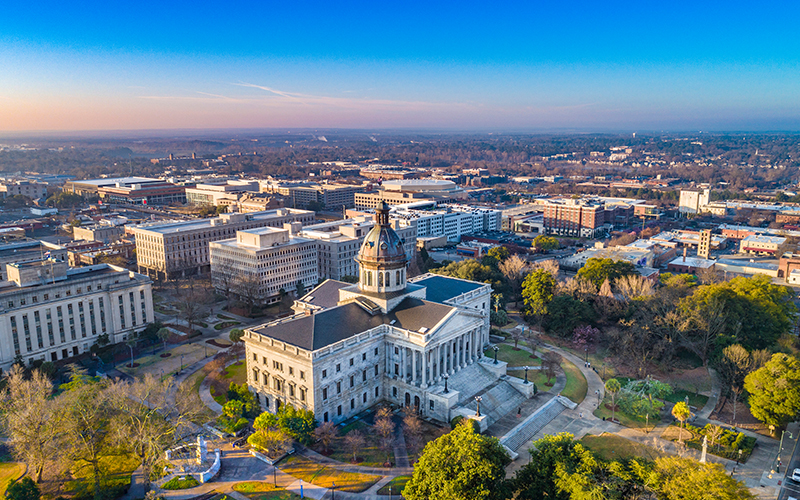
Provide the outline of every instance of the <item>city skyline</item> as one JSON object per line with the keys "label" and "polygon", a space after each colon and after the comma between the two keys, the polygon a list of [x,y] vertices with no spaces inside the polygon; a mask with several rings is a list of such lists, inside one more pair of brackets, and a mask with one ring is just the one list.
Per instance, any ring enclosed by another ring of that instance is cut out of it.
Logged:
{"label": "city skyline", "polygon": [[476,3],[460,3],[457,8],[406,3],[400,7],[355,2],[342,6],[311,2],[287,5],[235,4],[223,10],[211,2],[158,4],[141,1],[134,10],[98,2],[77,7],[43,1],[34,5],[7,5],[7,24],[0,37],[0,132],[36,131],[243,128],[420,128],[462,130],[800,130],[800,43],[789,26],[800,7],[769,2],[755,10],[741,1],[720,6],[673,3],[669,7],[580,2],[568,6],[507,3],[490,8]]}

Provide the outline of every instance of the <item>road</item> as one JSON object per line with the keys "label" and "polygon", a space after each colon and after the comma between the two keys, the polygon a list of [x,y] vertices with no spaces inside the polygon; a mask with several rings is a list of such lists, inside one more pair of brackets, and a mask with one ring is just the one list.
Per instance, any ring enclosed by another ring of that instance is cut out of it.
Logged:
{"label": "road", "polygon": [[794,468],[800,468],[800,449],[797,444],[800,443],[800,439],[797,439],[794,446],[791,457],[785,464],[786,468],[782,483],[781,489],[777,499],[782,500],[787,500],[791,498],[796,498],[800,499],[800,483],[793,481],[790,477]]}

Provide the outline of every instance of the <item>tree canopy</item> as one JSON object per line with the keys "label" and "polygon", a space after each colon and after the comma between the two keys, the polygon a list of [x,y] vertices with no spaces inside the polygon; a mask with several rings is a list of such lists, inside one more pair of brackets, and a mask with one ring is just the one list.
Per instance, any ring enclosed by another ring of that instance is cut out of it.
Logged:
{"label": "tree canopy", "polygon": [[585,264],[578,272],[578,276],[588,280],[598,289],[607,280],[612,283],[619,278],[636,274],[635,268],[630,262],[622,260],[617,260],[610,258],[604,258],[594,257],[588,259]]}
{"label": "tree canopy", "polygon": [[800,412],[800,362],[796,357],[781,353],[777,353],[762,367],[746,376],[744,386],[749,394],[750,410],[753,416],[768,425],[782,426],[795,419]]}

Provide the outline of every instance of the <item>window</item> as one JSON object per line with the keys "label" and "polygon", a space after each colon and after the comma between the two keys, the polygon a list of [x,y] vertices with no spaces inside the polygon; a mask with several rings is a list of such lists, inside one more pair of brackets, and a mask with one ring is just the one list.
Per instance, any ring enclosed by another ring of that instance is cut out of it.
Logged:
{"label": "window", "polygon": [[322,377],[323,379],[327,377],[327,370],[322,370]]}
{"label": "window", "polygon": [[301,380],[305,380],[305,373],[304,371],[300,371],[300,378]]}
{"label": "window", "polygon": [[342,415],[342,409],[341,405],[338,405],[337,408],[337,415],[340,416]]}
{"label": "window", "polygon": [[354,377],[352,374],[350,377],[350,386],[351,388],[354,387]]}
{"label": "window", "polygon": [[253,370],[253,380],[257,382],[258,380],[258,370],[254,369]]}
{"label": "window", "polygon": [[435,405],[433,400],[430,400],[429,403],[429,407],[430,411],[434,411],[434,409]]}
{"label": "window", "polygon": [[354,358],[350,358],[349,361],[349,366],[353,366],[354,364]]}
{"label": "window", "polygon": [[336,372],[339,373],[341,371],[341,367],[339,363],[337,363],[336,366]]}
{"label": "window", "polygon": [[306,390],[302,388],[300,390],[300,397],[301,401],[305,401],[306,399]]}
{"label": "window", "polygon": [[379,396],[379,387],[375,387],[375,398],[378,398]]}
{"label": "window", "polygon": [[258,358],[257,354],[255,353],[252,354],[253,358],[254,359],[252,360],[257,362]]}
{"label": "window", "polygon": [[44,295],[43,293],[43,300],[49,300],[49,294],[45,293]]}
{"label": "window", "polygon": [[367,356],[366,353],[367,352],[363,353],[362,354],[362,361],[365,361]]}
{"label": "window", "polygon": [[397,347],[395,347],[394,350],[395,355],[398,355],[399,353],[399,348]]}
{"label": "window", "polygon": [[263,384],[268,386],[268,378],[269,376],[267,372],[263,373]]}
{"label": "window", "polygon": [[289,375],[293,375],[293,367],[289,367],[288,370]]}
{"label": "window", "polygon": [[[322,390],[322,394],[323,400],[327,400],[328,398],[328,392],[327,388],[323,388]],[[326,414],[327,416],[327,413]]]}
{"label": "window", "polygon": [[14,302],[12,301],[8,301],[8,305],[7,303],[8,308],[13,308],[14,306]]}
{"label": "window", "polygon": [[336,383],[337,390],[337,394],[341,394],[341,383],[342,382],[338,381]]}
{"label": "window", "polygon": [[394,366],[394,373],[395,375],[399,375],[399,364],[395,363]]}
{"label": "window", "polygon": [[351,410],[354,409],[355,405],[355,402],[353,398],[351,398],[350,402],[350,406]]}
{"label": "window", "polygon": [[329,420],[329,416],[328,412],[324,412],[323,418],[324,422],[328,422]]}
{"label": "window", "polygon": [[375,347],[374,350],[374,356],[376,356],[377,357],[379,353],[378,347]]}
{"label": "window", "polygon": [[367,394],[368,393],[364,392],[362,398],[362,402],[365,403],[367,402]]}
{"label": "window", "polygon": [[38,301],[38,296],[34,296],[36,295],[32,296],[32,301],[33,303],[37,303]]}
{"label": "window", "polygon": [[393,387],[393,397],[397,398],[397,388],[395,387]]}
{"label": "window", "polygon": [[367,370],[363,370],[362,373],[362,382],[366,382],[367,378]]}

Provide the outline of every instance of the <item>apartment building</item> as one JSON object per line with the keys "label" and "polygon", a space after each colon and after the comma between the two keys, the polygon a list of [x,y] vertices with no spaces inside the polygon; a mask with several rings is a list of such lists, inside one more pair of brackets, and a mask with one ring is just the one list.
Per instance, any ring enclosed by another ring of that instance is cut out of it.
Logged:
{"label": "apartment building", "polygon": [[444,205],[438,209],[432,210],[420,210],[398,207],[392,212],[392,217],[400,221],[400,227],[413,224],[416,226],[416,238],[446,236],[447,240],[453,242],[459,242],[462,235],[483,231],[497,231],[501,229],[502,219],[502,211],[481,207],[475,207],[464,205]]}
{"label": "apartment building", "polygon": [[317,249],[313,240],[293,235],[301,228],[300,222],[285,225],[286,229],[267,227],[237,231],[234,238],[209,243],[211,276],[215,288],[223,293],[232,292],[246,299],[257,299],[264,302],[271,303],[280,301],[280,290],[293,294],[298,290],[298,283],[302,283],[304,289],[309,289],[318,283],[317,261]]}
{"label": "apartment building", "polygon": [[546,233],[562,236],[569,236],[589,238],[594,238],[607,230],[605,212],[605,204],[598,200],[584,199],[553,199],[540,202],[544,210],[544,228]]}
{"label": "apartment building", "polygon": [[124,227],[120,226],[103,224],[94,224],[96,225],[84,226],[78,226],[73,228],[73,237],[75,240],[98,241],[108,243],[120,239],[125,233]]}
{"label": "apartment building", "polygon": [[4,198],[17,195],[21,195],[33,199],[41,199],[46,198],[47,192],[47,184],[29,181],[18,180],[16,181],[6,181],[0,182],[0,195]]}
{"label": "apartment building", "polygon": [[133,227],[133,233],[135,237],[138,269],[146,274],[167,279],[176,275],[208,272],[210,268],[209,242],[235,238],[237,231],[265,227],[273,227],[282,228],[285,223],[299,222],[304,225],[314,222],[314,212],[310,211],[283,208],[264,212],[222,214],[216,218],[186,221],[164,222],[144,224]]}
{"label": "apartment building", "polygon": [[51,258],[22,263],[9,263],[4,266],[8,280],[0,283],[0,368],[7,371],[17,358],[29,365],[37,360],[56,361],[73,357],[89,351],[100,336],[106,335],[111,343],[123,342],[133,333],[153,321],[152,282],[148,277],[119,267],[103,264],[70,270],[65,262]]}

